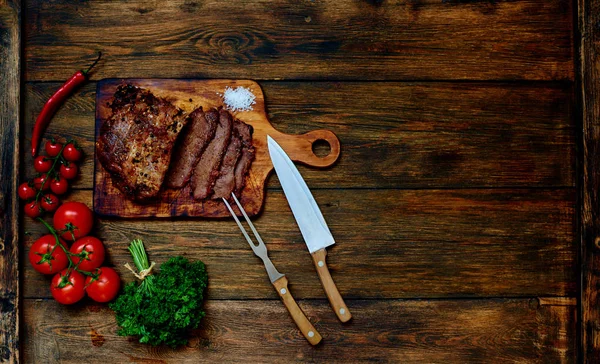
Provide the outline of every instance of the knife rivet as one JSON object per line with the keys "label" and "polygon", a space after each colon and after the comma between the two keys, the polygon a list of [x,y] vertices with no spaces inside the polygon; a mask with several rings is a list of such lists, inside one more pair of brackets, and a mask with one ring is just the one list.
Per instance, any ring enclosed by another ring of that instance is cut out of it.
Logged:
{"label": "knife rivet", "polygon": [[324,266],[324,262],[322,261],[318,261],[318,265],[319,267],[323,267]]}
{"label": "knife rivet", "polygon": [[314,332],[313,331],[309,331],[308,334],[308,336],[312,338],[313,336],[314,338]]}
{"label": "knife rivet", "polygon": [[283,295],[287,293],[285,292],[287,292],[285,288],[281,288],[280,293]]}
{"label": "knife rivet", "polygon": [[339,313],[342,315],[346,314],[345,313],[345,309],[344,308],[340,308]]}

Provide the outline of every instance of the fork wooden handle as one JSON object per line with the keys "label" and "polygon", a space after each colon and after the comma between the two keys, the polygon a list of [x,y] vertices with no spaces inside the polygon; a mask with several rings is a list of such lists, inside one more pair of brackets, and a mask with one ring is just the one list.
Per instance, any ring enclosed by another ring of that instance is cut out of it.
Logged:
{"label": "fork wooden handle", "polygon": [[349,321],[352,317],[332,278],[326,263],[326,249],[321,249],[311,254],[318,274],[323,287],[331,305],[340,321],[345,322]]}
{"label": "fork wooden handle", "polygon": [[310,322],[295,301],[288,288],[288,281],[286,277],[283,277],[273,282],[273,285],[276,289],[281,299],[298,327],[306,339],[313,345],[316,345],[323,339],[319,333]]}

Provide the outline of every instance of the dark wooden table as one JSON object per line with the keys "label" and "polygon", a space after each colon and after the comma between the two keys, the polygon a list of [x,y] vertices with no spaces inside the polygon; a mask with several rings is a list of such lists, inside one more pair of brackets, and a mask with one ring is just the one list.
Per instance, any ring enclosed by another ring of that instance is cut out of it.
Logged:
{"label": "dark wooden table", "polygon": [[[600,0],[495,0],[247,1],[23,1],[4,0],[0,2],[0,162],[0,222],[0,361],[96,363],[144,362],[363,362],[600,362],[600,193]],[[196,219],[138,220],[100,219],[94,231],[107,245],[110,260],[127,282],[133,279],[122,266],[130,259],[126,244],[135,237],[146,241],[151,259],[160,263],[176,253],[206,262],[210,275],[206,320],[187,346],[177,349],[147,347],[117,335],[114,315],[107,306],[86,301],[71,307],[60,306],[49,296],[49,280],[33,271],[25,258],[30,244],[45,231],[39,224],[21,216],[15,185],[33,175],[28,151],[33,121],[46,99],[71,73],[89,63],[99,49],[105,54],[89,82],[62,106],[45,136],[73,137],[81,141],[87,155],[71,198],[91,204],[95,82],[108,77],[239,78],[258,80],[265,93],[269,117],[277,129],[292,134],[325,127],[334,131],[342,142],[342,157],[334,167],[323,171],[300,167],[338,242],[328,255],[332,273],[355,318],[348,324],[340,324],[329,306],[276,178],[270,178],[264,212],[255,220],[279,269],[287,274],[299,304],[323,335],[323,343],[314,349],[302,338],[233,222]]]}

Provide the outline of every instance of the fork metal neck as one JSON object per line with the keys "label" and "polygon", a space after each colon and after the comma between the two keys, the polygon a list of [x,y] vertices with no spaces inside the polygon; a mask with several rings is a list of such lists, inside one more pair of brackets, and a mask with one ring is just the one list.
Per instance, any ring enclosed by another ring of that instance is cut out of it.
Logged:
{"label": "fork metal neck", "polygon": [[276,269],[271,261],[268,256],[260,257],[263,261],[264,265],[269,277],[269,278],[272,284],[273,283],[279,279],[285,276],[285,275],[281,273]]}

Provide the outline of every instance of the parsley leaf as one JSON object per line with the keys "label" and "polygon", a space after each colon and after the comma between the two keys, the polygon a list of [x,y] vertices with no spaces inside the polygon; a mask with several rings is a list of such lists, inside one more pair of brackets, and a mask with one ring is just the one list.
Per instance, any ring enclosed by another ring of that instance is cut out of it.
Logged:
{"label": "parsley leaf", "polygon": [[[159,274],[146,275],[141,284],[133,282],[125,286],[123,292],[110,306],[115,312],[117,322],[120,327],[118,334],[122,336],[138,336],[141,343],[147,343],[155,346],[163,344],[173,347],[187,343],[189,330],[198,328],[205,313],[202,309],[204,294],[208,281],[208,277],[204,263],[200,261],[192,262],[181,256],[171,258],[165,263],[161,265]],[[132,254],[135,264],[140,272],[150,268],[143,244],[140,240],[134,240],[131,244],[129,249]]]}

